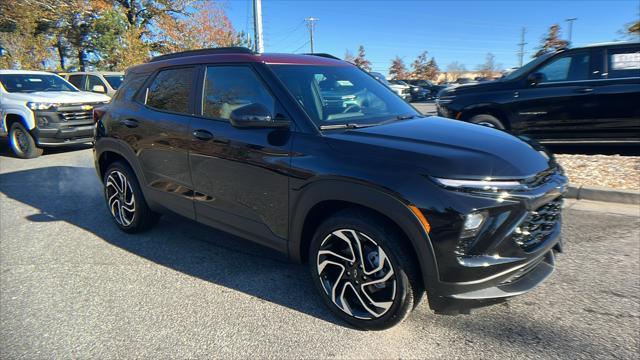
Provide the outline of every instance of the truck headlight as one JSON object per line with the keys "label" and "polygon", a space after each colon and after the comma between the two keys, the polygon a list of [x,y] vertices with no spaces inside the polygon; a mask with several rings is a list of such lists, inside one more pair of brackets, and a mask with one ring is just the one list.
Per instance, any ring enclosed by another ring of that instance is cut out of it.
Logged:
{"label": "truck headlight", "polygon": [[52,103],[32,102],[27,102],[26,105],[29,109],[34,110],[47,110],[60,105],[61,104],[53,103]]}
{"label": "truck headlight", "polygon": [[510,190],[525,190],[527,189],[526,185],[517,180],[494,180],[490,178],[483,180],[461,180],[455,179],[433,178],[438,184],[444,187],[459,190],[477,191],[494,192]]}

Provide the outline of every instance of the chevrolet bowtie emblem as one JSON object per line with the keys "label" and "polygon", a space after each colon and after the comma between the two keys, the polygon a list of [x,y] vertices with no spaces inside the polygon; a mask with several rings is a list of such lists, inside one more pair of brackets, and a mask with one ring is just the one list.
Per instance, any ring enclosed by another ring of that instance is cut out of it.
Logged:
{"label": "chevrolet bowtie emblem", "polygon": [[93,106],[91,105],[83,105],[81,106],[82,110],[92,110],[93,108]]}

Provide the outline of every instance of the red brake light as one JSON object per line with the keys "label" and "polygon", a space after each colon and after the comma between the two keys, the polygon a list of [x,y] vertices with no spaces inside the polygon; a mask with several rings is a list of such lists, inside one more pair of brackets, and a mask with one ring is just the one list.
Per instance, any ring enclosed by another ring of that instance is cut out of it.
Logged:
{"label": "red brake light", "polygon": [[100,108],[94,108],[93,111],[93,119],[94,123],[98,123],[96,122],[102,117],[106,110],[106,108],[102,107],[98,107]]}

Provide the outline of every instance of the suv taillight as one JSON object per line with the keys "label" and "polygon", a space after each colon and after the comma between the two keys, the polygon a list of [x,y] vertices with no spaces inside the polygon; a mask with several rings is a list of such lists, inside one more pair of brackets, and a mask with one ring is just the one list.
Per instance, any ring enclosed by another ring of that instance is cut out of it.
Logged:
{"label": "suv taillight", "polygon": [[98,107],[100,108],[94,108],[93,111],[93,119],[94,123],[98,123],[96,122],[102,117],[106,110],[106,108],[102,107]]}

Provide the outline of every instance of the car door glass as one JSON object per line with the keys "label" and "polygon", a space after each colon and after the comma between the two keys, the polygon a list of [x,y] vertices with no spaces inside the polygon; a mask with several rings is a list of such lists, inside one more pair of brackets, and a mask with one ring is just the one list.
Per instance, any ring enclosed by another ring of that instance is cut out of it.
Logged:
{"label": "car door glass", "polygon": [[84,75],[70,75],[68,81],[77,88],[81,90],[84,90],[84,83],[83,78],[84,80]]}
{"label": "car door glass", "polygon": [[93,91],[93,87],[96,86],[101,86],[105,88],[106,91],[106,87],[103,81],[98,77],[94,75],[88,75],[88,79],[87,88],[88,91]]}
{"label": "car door glass", "polygon": [[260,104],[266,107],[273,116],[275,113],[275,100],[260,80],[252,69],[246,66],[209,66],[206,71],[202,103],[202,114],[204,117],[228,121],[232,111],[243,106],[256,103]]}
{"label": "car door glass", "polygon": [[193,86],[195,71],[194,67],[185,68],[169,69],[160,71],[148,88],[148,93],[146,99],[146,105],[158,110],[186,114],[190,113],[189,108],[189,101]]}
{"label": "car door glass", "polygon": [[543,75],[542,83],[565,81],[576,81],[589,79],[589,55],[585,53],[583,54],[575,54],[559,58],[544,66],[537,71]]}
{"label": "car door glass", "polygon": [[626,48],[622,49],[608,50],[608,78],[619,78],[640,77],[640,48]]}

